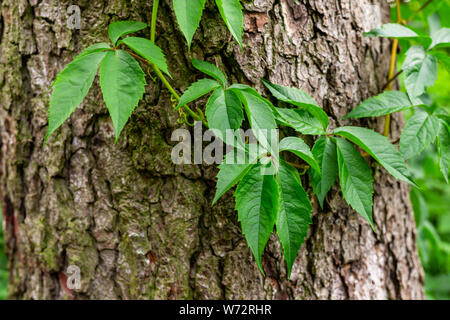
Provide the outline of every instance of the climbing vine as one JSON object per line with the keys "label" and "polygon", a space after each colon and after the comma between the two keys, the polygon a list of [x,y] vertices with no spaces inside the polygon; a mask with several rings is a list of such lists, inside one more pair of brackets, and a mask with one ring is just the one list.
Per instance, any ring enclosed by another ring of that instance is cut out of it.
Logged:
{"label": "climbing vine", "polygon": [[[433,29],[430,36],[414,31],[398,14],[396,23],[388,23],[366,33],[366,37],[382,37],[394,39],[389,74],[384,92],[361,103],[343,118],[386,117],[384,135],[367,128],[355,126],[329,128],[329,117],[311,96],[299,89],[280,85],[261,79],[274,100],[270,100],[246,84],[229,84],[225,76],[216,66],[204,61],[192,60],[192,65],[209,77],[196,81],[180,96],[170,83],[171,76],[163,51],[154,43],[159,0],[154,0],[149,39],[129,35],[148,27],[144,22],[126,21],[110,23],[108,30],[110,43],[97,43],[84,50],[59,73],[52,86],[53,90],[50,101],[47,140],[81,103],[91,87],[98,70],[102,94],[114,126],[116,141],[144,93],[146,84],[146,75],[139,62],[145,64],[147,74],[154,73],[171,93],[183,121],[187,122],[189,117],[196,121],[201,121],[227,144],[232,145],[238,152],[227,153],[219,169],[213,206],[221,196],[237,184],[235,194],[236,208],[243,233],[262,273],[261,257],[268,240],[275,227],[282,245],[289,275],[298,251],[306,236],[311,223],[312,207],[300,176],[307,173],[312,188],[322,208],[329,189],[338,181],[346,202],[365,219],[375,231],[372,213],[374,188],[371,160],[384,167],[394,178],[416,186],[404,161],[422,152],[432,143],[437,143],[441,171],[448,182],[450,155],[450,132],[449,115],[442,109],[428,103],[425,90],[433,85],[437,77],[437,64],[441,63],[449,69],[450,61],[446,48],[450,47],[450,28]],[[205,7],[205,0],[173,0],[173,6],[180,28],[186,39],[189,48]],[[239,0],[216,0],[216,5],[231,34],[242,47],[243,20],[242,7]],[[390,114],[412,108],[415,114],[406,124],[402,132],[398,150],[389,140]],[[270,133],[281,127],[291,127],[299,134],[317,137],[312,148],[299,136],[286,136],[274,143]],[[407,39],[416,43],[408,51],[400,71],[394,74],[399,39]],[[238,130],[244,127],[250,127],[260,148],[254,149],[248,141],[226,134],[231,130]],[[188,104],[211,92],[205,111],[190,108]],[[392,82],[404,72],[406,92],[392,90]],[[305,162],[302,166],[286,161],[286,153],[291,153]],[[279,101],[277,106],[270,101]]]}

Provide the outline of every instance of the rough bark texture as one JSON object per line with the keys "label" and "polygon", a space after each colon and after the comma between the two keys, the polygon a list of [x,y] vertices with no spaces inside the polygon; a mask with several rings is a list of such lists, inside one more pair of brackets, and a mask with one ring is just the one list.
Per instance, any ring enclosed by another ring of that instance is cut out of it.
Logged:
{"label": "rough bark texture", "polygon": [[[48,96],[41,98],[60,70],[82,49],[96,42],[108,40],[106,30],[110,21],[132,19],[149,22],[152,0],[117,0],[75,1],[81,8],[81,31],[67,28],[66,9],[74,0],[2,0],[1,4],[0,37],[0,182],[6,240],[11,273],[9,292],[12,298],[53,299],[73,298],[126,299],[194,298],[199,299],[423,299],[423,274],[417,252],[414,220],[408,197],[408,187],[380,170],[376,176],[374,216],[377,233],[346,205],[338,188],[333,188],[322,211],[313,199],[314,213],[312,227],[294,265],[291,280],[286,280],[286,268],[276,236],[272,237],[263,258],[266,278],[260,274],[240,230],[231,191],[212,208],[216,166],[174,166],[170,159],[172,130],[180,126],[169,95],[159,82],[149,82],[145,96],[116,144],[111,123],[96,82],[84,103],[52,138],[47,145],[42,145],[47,123]],[[159,13],[157,43],[166,52],[175,87],[184,89],[200,75],[188,64],[192,56],[218,64],[234,81],[251,84],[263,92],[260,80],[263,76],[276,83],[300,87],[313,95],[331,116],[333,126],[352,123],[337,120],[364,99],[379,92],[387,77],[390,41],[364,38],[361,33],[388,21],[389,10],[385,0],[265,0],[243,1],[245,8],[244,51],[233,41],[213,4],[209,1],[190,53],[176,24],[170,0],[163,0]],[[71,265],[80,266],[82,274],[82,290],[72,291],[65,286],[66,270]],[[391,140],[397,141],[402,121],[400,116],[394,116]],[[381,131],[382,120],[366,124]]]}

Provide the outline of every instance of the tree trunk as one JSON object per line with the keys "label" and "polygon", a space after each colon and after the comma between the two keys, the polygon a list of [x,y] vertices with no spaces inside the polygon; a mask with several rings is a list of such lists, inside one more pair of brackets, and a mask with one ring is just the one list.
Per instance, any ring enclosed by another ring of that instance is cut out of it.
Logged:
{"label": "tree trunk", "polygon": [[[48,95],[42,97],[60,70],[84,48],[96,42],[107,41],[107,27],[110,22],[120,20],[150,21],[152,1],[142,0],[76,1],[81,9],[81,30],[71,30],[67,25],[67,8],[74,3],[70,0],[2,0],[1,4],[0,39],[0,185],[10,272],[10,298],[31,299],[351,299],[423,299],[423,273],[417,253],[415,225],[408,195],[410,189],[380,169],[375,177],[374,218],[377,233],[345,203],[338,188],[333,186],[323,211],[309,190],[313,203],[313,224],[294,264],[291,279],[287,279],[280,243],[273,234],[263,257],[266,278],[259,272],[237,222],[232,193],[228,192],[215,206],[211,207],[217,170],[215,165],[173,165],[170,156],[172,147],[171,132],[179,126],[170,95],[160,82],[148,79],[147,91],[116,145],[111,121],[103,102],[97,79],[84,102],[47,144],[43,144],[47,123]],[[311,93],[331,117],[331,126],[351,124],[339,118],[363,100],[378,93],[386,81],[391,41],[365,38],[361,33],[390,20],[387,1],[365,0],[244,0],[245,14],[244,50],[233,40],[212,1],[208,3],[190,53],[175,20],[170,0],[164,0],[160,6],[157,28],[157,43],[166,53],[174,87],[183,90],[200,75],[193,70],[189,61],[194,57],[216,63],[235,82],[250,84],[262,92],[261,77],[279,84],[295,86]],[[81,287],[73,290],[67,284],[69,265],[81,269]],[[401,114],[393,117],[391,140],[397,142],[402,124]],[[381,131],[381,120],[359,123]],[[204,109],[204,99],[196,105]]]}

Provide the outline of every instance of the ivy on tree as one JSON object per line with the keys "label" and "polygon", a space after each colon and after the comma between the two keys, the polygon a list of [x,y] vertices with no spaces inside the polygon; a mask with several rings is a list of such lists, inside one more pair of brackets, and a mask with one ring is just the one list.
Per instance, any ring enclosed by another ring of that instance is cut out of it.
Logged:
{"label": "ivy on tree", "polygon": [[[186,111],[196,120],[201,120],[227,144],[233,144],[237,150],[225,155],[217,176],[216,192],[213,205],[229,190],[235,186],[236,209],[243,233],[258,266],[263,274],[262,255],[271,234],[275,229],[281,243],[289,275],[299,249],[306,238],[312,219],[312,205],[301,176],[308,172],[311,187],[321,207],[324,207],[327,194],[337,181],[347,203],[376,230],[373,214],[373,174],[370,163],[375,160],[397,179],[416,186],[404,161],[424,151],[431,143],[436,143],[441,171],[448,182],[450,155],[450,133],[449,116],[442,109],[430,106],[425,96],[427,88],[433,85],[437,77],[437,62],[450,69],[450,58],[444,50],[450,46],[450,29],[444,28],[433,31],[431,36],[421,34],[402,24],[389,23],[368,32],[365,36],[412,40],[417,43],[409,49],[402,67],[405,77],[406,92],[387,91],[365,100],[343,118],[348,119],[383,116],[409,109],[416,113],[406,124],[402,132],[398,150],[386,137],[368,128],[353,126],[338,127],[331,130],[327,113],[311,96],[302,90],[277,84],[261,79],[273,98],[281,103],[282,107],[277,106],[250,86],[241,84],[229,84],[223,72],[213,64],[199,60],[192,60],[192,66],[209,77],[196,81],[180,96],[165,77],[170,75],[163,51],[154,43],[157,11],[159,0],[154,0],[151,29],[151,40],[127,35],[146,29],[147,25],[141,22],[127,21],[110,23],[108,32],[111,43],[94,44],[83,51],[59,73],[54,83],[50,101],[48,130],[45,140],[60,127],[82,102],[91,87],[98,70],[100,70],[100,87],[115,130],[116,141],[145,92],[145,75],[138,60],[149,65],[178,102],[174,109]],[[173,6],[179,26],[190,48],[205,6],[206,0],[173,0]],[[239,0],[215,0],[219,13],[231,33],[242,48],[243,19],[242,8]],[[242,140],[228,140],[227,131],[240,129],[244,126],[250,126],[261,148],[254,150]],[[299,136],[286,136],[274,145],[270,132],[280,127],[289,127],[304,136],[318,136],[312,148]],[[204,116],[202,109],[197,113],[191,110],[188,104],[205,95],[209,95]],[[302,172],[284,158],[287,153],[295,155],[301,163]]]}

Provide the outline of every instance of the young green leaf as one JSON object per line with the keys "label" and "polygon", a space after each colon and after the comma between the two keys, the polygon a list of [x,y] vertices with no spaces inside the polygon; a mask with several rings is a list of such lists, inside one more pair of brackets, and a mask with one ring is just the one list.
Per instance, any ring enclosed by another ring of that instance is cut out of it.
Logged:
{"label": "young green leaf", "polygon": [[161,49],[157,46],[151,41],[147,39],[138,37],[128,37],[118,42],[121,43],[127,44],[126,45],[145,59],[160,69],[168,75],[171,76],[169,72],[165,57]]}
{"label": "young green leaf", "polygon": [[382,37],[389,38],[406,39],[415,40],[427,47],[428,47],[431,42],[431,38],[427,36],[418,34],[414,31],[408,27],[400,24],[392,23],[388,23],[383,25],[368,32],[363,33],[364,36],[369,37]]}
{"label": "young green leaf", "polygon": [[311,151],[309,147],[301,138],[295,137],[287,137],[280,141],[279,151],[287,151],[291,152],[306,162],[315,170],[320,173],[321,171],[320,167],[317,161]]}
{"label": "young green leaf", "polygon": [[305,110],[299,109],[278,108],[274,108],[273,111],[277,121],[280,125],[288,126],[294,129],[298,132],[307,135],[320,135],[326,133],[320,121]]}
{"label": "young green leaf", "polygon": [[424,47],[415,45],[411,47],[406,53],[406,57],[403,66],[405,77],[405,86],[408,93],[414,104],[414,98],[421,96],[425,92],[427,88],[433,86],[437,78],[437,61],[435,57],[425,52]]}
{"label": "young green leaf", "polygon": [[196,82],[195,82],[185,91],[181,97],[176,109],[178,109],[183,106],[203,96],[221,86],[217,81],[209,79],[202,79]]}
{"label": "young green leaf", "polygon": [[309,170],[310,179],[313,190],[319,201],[321,208],[323,208],[324,200],[326,195],[335,182],[338,174],[337,155],[336,144],[326,137],[322,137],[317,140],[312,149],[312,153],[317,160],[321,168],[321,172],[314,170]]}
{"label": "young green leaf", "polygon": [[448,125],[444,121],[440,120],[440,127],[437,141],[438,157],[439,161],[440,169],[447,183],[449,182],[449,178],[450,156],[450,129]]}
{"label": "young green leaf", "polygon": [[409,159],[419,154],[427,148],[435,139],[438,133],[439,127],[439,121],[437,118],[423,110],[417,109],[413,117],[408,120],[402,131],[399,145],[400,147],[400,153],[403,155],[404,159]]}
{"label": "young green leaf", "polygon": [[307,111],[319,120],[322,124],[325,130],[328,126],[329,121],[328,116],[322,108],[318,106],[315,100],[305,92],[296,88],[293,88],[274,84],[267,81],[263,79],[263,83],[270,91],[274,97],[281,101],[294,105]]}
{"label": "young green leaf", "polygon": [[186,38],[188,44],[188,48],[190,48],[193,37],[199,25],[201,18],[205,5],[205,0],[173,0],[173,5],[176,17],[181,30]]}
{"label": "young green leaf", "polygon": [[194,59],[192,61],[192,65],[197,69],[202,72],[210,76],[221,83],[223,87],[227,87],[227,80],[225,76],[219,68],[218,68],[214,65],[205,61]]}
{"label": "young green leaf", "polygon": [[367,128],[347,126],[334,129],[334,133],[348,139],[359,146],[370,155],[378,162],[392,175],[399,180],[404,181],[414,186],[417,186],[412,180],[408,169],[401,155],[389,141],[387,138],[372,130]]}
{"label": "young green leaf", "polygon": [[375,230],[372,216],[373,194],[374,193],[373,186],[372,172],[364,159],[352,144],[341,138],[337,138],[337,150],[339,173],[339,180],[343,195],[348,204],[364,218],[369,222],[373,230]]}
{"label": "young green leaf", "polygon": [[[217,176],[216,193],[212,205],[214,205],[220,197],[242,179],[255,164],[258,158],[250,158],[246,161],[242,153],[233,151],[225,156],[223,163],[219,167],[219,172]],[[230,156],[233,159],[229,160]]]}
{"label": "young green leaf", "polygon": [[146,84],[145,75],[137,61],[125,51],[121,50],[117,50],[108,52],[101,64],[100,71],[100,84],[104,100],[111,116],[115,131],[117,141],[121,132],[144,93]]}
{"label": "young green leaf", "polygon": [[278,184],[279,198],[279,206],[276,223],[276,230],[283,248],[285,259],[287,263],[288,273],[289,278],[291,270],[299,249],[306,238],[309,226],[312,222],[311,216],[312,214],[312,207],[307,194],[302,186],[298,171],[293,167],[286,163],[282,163],[276,178]]}
{"label": "young green leaf", "polygon": [[208,100],[206,108],[206,116],[210,130],[219,130],[222,136],[222,140],[227,143],[226,136],[227,130],[234,130],[239,129],[244,119],[243,108],[239,99],[233,91],[229,90],[224,91],[222,88],[217,88]]}
{"label": "young green leaf", "polygon": [[238,212],[238,219],[241,223],[243,233],[261,271],[264,274],[261,262],[261,258],[266,244],[274,228],[279,204],[279,198],[277,184],[273,175],[261,175],[262,165],[255,165],[244,177],[238,186],[235,193],[236,203],[236,209]]}
{"label": "young green leaf", "polygon": [[114,22],[109,25],[108,32],[111,41],[113,45],[116,45],[117,40],[121,37],[141,30],[147,28],[147,24],[143,23],[144,22],[132,21],[120,21],[118,22]]}
{"label": "young green leaf", "polygon": [[432,35],[432,43],[429,49],[434,48],[449,47],[450,45],[450,28],[443,28],[438,31]]}
{"label": "young green leaf", "polygon": [[401,111],[412,107],[412,104],[407,94],[403,92],[397,91],[385,91],[379,95],[368,99],[364,101],[360,104],[343,118],[345,119],[352,118],[354,119],[368,117],[377,117]]}
{"label": "young green leaf", "polygon": [[83,53],[66,66],[58,75],[53,85],[53,91],[50,99],[49,118],[49,125],[45,140],[46,142],[50,136],[73,112],[81,103],[90,89],[101,62],[107,53],[105,52],[98,51],[89,53]]}
{"label": "young green leaf", "polygon": [[243,18],[242,7],[239,0],[215,0],[220,13],[229,30],[233,36],[235,38],[242,48],[243,44],[242,45],[243,23]]}

